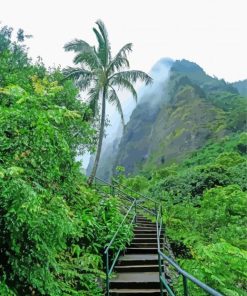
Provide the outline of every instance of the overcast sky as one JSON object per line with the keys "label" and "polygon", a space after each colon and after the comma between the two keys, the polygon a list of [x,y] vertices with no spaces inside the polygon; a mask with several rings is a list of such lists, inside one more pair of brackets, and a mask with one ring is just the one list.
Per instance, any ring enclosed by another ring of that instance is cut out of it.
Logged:
{"label": "overcast sky", "polygon": [[186,58],[197,63],[204,68],[207,73],[225,79],[230,82],[247,78],[247,0],[116,0],[0,0],[0,20],[2,24],[24,29],[27,34],[33,34],[33,39],[27,42],[30,49],[30,55],[34,57],[41,56],[46,64],[51,66],[60,64],[64,66],[70,64],[72,59],[71,53],[65,53],[63,49],[64,44],[74,38],[81,38],[91,43],[95,42],[94,35],[92,29],[96,20],[100,18],[104,21],[108,29],[113,51],[114,52],[127,42],[133,42],[134,50],[130,57],[131,67],[137,69],[148,71],[156,61],[162,57],[170,57],[174,59]]}

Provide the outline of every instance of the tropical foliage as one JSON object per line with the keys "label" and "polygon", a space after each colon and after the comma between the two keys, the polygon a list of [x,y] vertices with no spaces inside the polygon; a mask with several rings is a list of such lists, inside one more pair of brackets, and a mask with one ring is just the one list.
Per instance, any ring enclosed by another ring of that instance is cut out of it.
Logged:
{"label": "tropical foliage", "polygon": [[[139,78],[148,84],[151,80],[145,73],[138,71],[122,71],[129,66],[127,54],[132,48],[131,44],[125,45],[113,59],[106,30],[102,22],[98,21],[94,30],[98,43],[97,49],[80,40],[69,42],[64,48],[76,52],[74,62],[79,68],[69,68],[63,71],[59,68],[47,70],[40,59],[34,63],[29,59],[24,42],[27,36],[20,29],[14,42],[12,28],[2,27],[0,31],[0,296],[45,295],[53,296],[64,295],[104,295],[103,252],[122,220],[124,207],[118,199],[105,190],[100,194],[93,187],[89,187],[80,163],[76,161],[79,152],[94,151],[96,144],[99,159],[105,124],[105,101],[116,105],[122,115],[121,106],[116,92],[119,87],[129,89],[135,98],[136,94],[132,84]],[[216,91],[215,81],[206,84],[205,76],[195,75],[194,79],[202,80],[204,87],[199,92],[206,92],[209,103],[224,110],[224,129],[229,136],[214,138],[208,141],[206,146],[189,155],[179,163],[169,165],[161,164],[159,168],[150,166],[133,177],[125,177],[123,168],[118,168],[118,182],[162,202],[164,210],[163,219],[166,226],[166,232],[176,257],[180,264],[193,275],[228,296],[247,295],[246,205],[247,173],[246,151],[247,136],[244,132],[246,99],[236,93],[234,88],[223,81],[221,91]],[[131,239],[132,231],[126,224],[121,230],[111,249],[112,255]],[[89,104],[83,101],[79,90],[88,90]],[[180,280],[173,283],[178,295],[182,294],[182,286]],[[95,129],[95,122],[100,114],[101,131]],[[192,295],[203,295],[195,286],[191,286]],[[181,90],[186,92],[192,88],[186,87]]]}
{"label": "tropical foliage", "polygon": [[[71,81],[65,79],[60,69],[47,70],[41,62],[35,64],[28,58],[25,46],[18,41],[11,42],[11,28],[3,27],[0,31],[0,186],[0,296],[15,295],[103,295],[103,282],[104,277],[102,251],[111,238],[122,218],[118,200],[109,196],[104,199],[86,185],[86,177],[81,173],[80,164],[75,161],[77,154],[85,149],[90,150],[94,147],[95,130],[92,128],[89,120],[92,116],[90,108],[78,99],[78,91]],[[114,247],[123,247],[123,244],[131,234],[129,229],[124,228]]]}

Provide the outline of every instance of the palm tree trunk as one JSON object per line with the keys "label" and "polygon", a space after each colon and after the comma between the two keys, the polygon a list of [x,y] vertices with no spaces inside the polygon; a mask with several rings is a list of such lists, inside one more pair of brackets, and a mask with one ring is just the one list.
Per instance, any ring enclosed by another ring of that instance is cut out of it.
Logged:
{"label": "palm tree trunk", "polygon": [[99,138],[97,148],[96,155],[92,171],[91,172],[90,176],[88,179],[88,185],[91,186],[96,175],[97,170],[100,158],[101,153],[102,145],[104,134],[105,119],[106,99],[106,88],[104,88],[102,98],[102,105],[101,120],[100,127]]}

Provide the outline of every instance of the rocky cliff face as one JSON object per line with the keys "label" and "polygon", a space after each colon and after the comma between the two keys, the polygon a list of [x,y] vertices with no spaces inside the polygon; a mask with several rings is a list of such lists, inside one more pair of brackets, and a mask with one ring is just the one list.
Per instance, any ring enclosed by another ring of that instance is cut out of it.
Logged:
{"label": "rocky cliff face", "polygon": [[135,174],[141,170],[145,171],[149,171],[158,167],[181,161],[188,155],[204,145],[209,141],[216,141],[226,135],[234,131],[244,129],[246,121],[243,111],[246,106],[246,98],[240,96],[237,89],[233,85],[209,76],[205,73],[203,69],[194,63],[185,60],[173,62],[167,79],[160,81],[159,86],[147,91],[143,90],[141,95],[140,102],[134,110],[126,127],[122,137],[120,143],[114,147],[110,154],[104,153],[102,159],[100,170],[101,177],[110,176],[117,165],[124,166],[127,174]]}

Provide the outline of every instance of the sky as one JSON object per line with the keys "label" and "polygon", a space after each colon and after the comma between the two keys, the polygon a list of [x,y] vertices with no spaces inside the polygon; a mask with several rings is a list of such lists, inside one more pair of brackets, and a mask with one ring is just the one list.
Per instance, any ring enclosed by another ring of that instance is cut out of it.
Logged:
{"label": "sky", "polygon": [[40,55],[47,66],[63,66],[72,65],[72,53],[65,53],[62,45],[75,38],[86,40],[91,44],[95,44],[95,39],[92,30],[96,20],[102,19],[108,30],[113,53],[117,52],[125,43],[132,42],[134,47],[130,57],[131,68],[148,72],[156,61],[163,57],[169,57],[173,59],[180,59],[184,58],[197,63],[208,73],[230,82],[247,79],[247,19],[246,15],[247,7],[247,0],[143,0],[69,0],[0,0],[0,24],[24,29],[27,34],[32,34],[33,38],[27,41],[30,55],[34,58]]}

